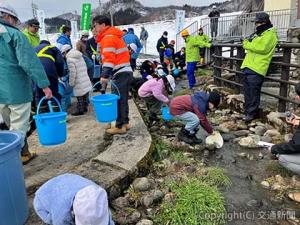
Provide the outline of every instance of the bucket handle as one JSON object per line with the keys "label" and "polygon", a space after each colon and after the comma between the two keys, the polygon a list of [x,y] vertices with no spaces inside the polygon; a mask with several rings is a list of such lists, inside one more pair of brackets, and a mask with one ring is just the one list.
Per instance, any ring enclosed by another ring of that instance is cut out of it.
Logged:
{"label": "bucket handle", "polygon": [[[40,108],[43,101],[47,99],[46,98],[45,95],[39,102],[37,109],[36,115],[40,114],[39,113]],[[50,110],[50,112],[54,112],[53,109],[52,105],[50,100],[49,99],[47,103]],[[53,96],[52,98],[56,101],[56,102],[59,107],[61,113],[62,111],[62,109],[60,104],[56,97]]]}
{"label": "bucket handle", "polygon": [[[110,83],[111,85],[112,86],[117,90],[119,98],[120,100],[120,96],[121,98],[120,92],[116,84],[111,80],[107,83]],[[97,84],[101,84],[101,81],[96,82],[93,86],[92,89],[93,91],[94,88],[94,86],[95,88]],[[106,87],[105,88],[106,90]]]}

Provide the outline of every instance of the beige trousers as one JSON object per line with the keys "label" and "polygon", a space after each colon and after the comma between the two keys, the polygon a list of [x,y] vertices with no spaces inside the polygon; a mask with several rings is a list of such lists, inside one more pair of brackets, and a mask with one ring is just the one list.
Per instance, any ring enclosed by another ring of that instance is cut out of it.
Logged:
{"label": "beige trousers", "polygon": [[0,105],[0,113],[2,116],[5,123],[9,128],[11,131],[15,131],[21,134],[23,138],[22,145],[23,147],[24,143],[24,140],[29,129],[29,122],[31,110],[31,102],[28,103],[11,105],[1,104]]}

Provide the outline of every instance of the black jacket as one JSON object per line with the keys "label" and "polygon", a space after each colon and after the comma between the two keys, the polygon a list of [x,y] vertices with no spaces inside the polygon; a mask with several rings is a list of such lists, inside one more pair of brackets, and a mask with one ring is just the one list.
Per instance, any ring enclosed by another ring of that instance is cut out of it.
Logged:
{"label": "black jacket", "polygon": [[168,39],[163,37],[163,36],[158,40],[157,44],[156,49],[157,47],[157,51],[161,54],[164,54],[164,51],[168,44]]}
{"label": "black jacket", "polygon": [[[94,53],[94,51],[97,51],[97,45],[96,41],[94,37],[93,37],[89,39],[88,38],[86,45],[86,51],[88,56],[92,61],[92,56]],[[96,64],[99,65],[99,63],[96,59]]]}
{"label": "black jacket", "polygon": [[180,64],[185,65],[186,59],[186,54],[184,53],[185,54],[181,54],[181,51],[178,51],[175,55],[175,60],[176,62],[180,62]]}
{"label": "black jacket", "polygon": [[291,140],[287,143],[281,144],[277,144],[273,146],[272,146],[271,150],[272,154],[276,155],[279,154],[293,154],[300,153],[300,126],[298,126],[293,136],[292,140]]}
{"label": "black jacket", "polygon": [[218,17],[220,17],[220,13],[219,12],[215,10],[216,11],[211,11],[208,16],[209,17],[211,18],[211,23],[217,23],[218,21]]}

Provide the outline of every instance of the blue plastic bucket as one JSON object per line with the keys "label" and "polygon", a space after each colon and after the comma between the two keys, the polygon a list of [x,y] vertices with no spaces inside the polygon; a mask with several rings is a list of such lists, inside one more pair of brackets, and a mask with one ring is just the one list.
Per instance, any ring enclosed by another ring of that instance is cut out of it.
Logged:
{"label": "blue plastic bucket", "polygon": [[34,117],[37,129],[38,136],[39,138],[40,144],[46,146],[50,146],[62,144],[66,141],[67,135],[67,128],[66,123],[67,113],[62,111],[61,105],[60,104],[58,100],[54,97],[53,98],[56,102],[60,108],[60,112],[53,112],[50,99],[48,102],[48,104],[50,111],[49,113],[45,113],[39,114],[39,111],[41,104],[45,99],[45,97],[43,97],[40,101],[37,108],[37,112],[35,116]]}
{"label": "blue plastic bucket", "polygon": [[[120,94],[118,89],[116,85],[112,82],[110,82],[113,87],[117,90],[119,95],[111,94],[102,94],[96,95],[91,98],[91,101],[94,107],[94,109],[96,116],[96,120],[101,123],[107,123],[112,122],[116,120],[118,115],[118,101],[120,98]],[[93,86],[95,87],[100,82],[98,82]]]}
{"label": "blue plastic bucket", "polygon": [[165,121],[169,121],[173,119],[173,116],[170,114],[169,107],[165,106],[167,107],[163,107],[162,110],[162,116]]}
{"label": "blue plastic bucket", "polygon": [[5,131],[0,131],[0,225],[24,225],[28,217],[29,211],[26,191],[23,172],[23,167],[21,161],[20,155],[21,149],[21,135],[13,132]]}

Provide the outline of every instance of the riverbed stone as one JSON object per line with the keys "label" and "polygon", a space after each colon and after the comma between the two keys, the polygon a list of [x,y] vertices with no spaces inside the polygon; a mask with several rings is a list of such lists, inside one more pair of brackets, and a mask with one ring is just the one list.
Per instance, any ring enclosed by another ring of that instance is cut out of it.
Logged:
{"label": "riverbed stone", "polygon": [[151,189],[151,184],[148,178],[144,177],[140,178],[138,178],[134,180],[133,185],[134,190],[142,192],[147,191]]}
{"label": "riverbed stone", "polygon": [[235,136],[239,137],[246,136],[250,134],[250,131],[248,130],[237,130],[239,131],[235,131],[234,134]]}
{"label": "riverbed stone", "polygon": [[255,131],[254,132],[256,135],[263,136],[266,131],[267,131],[265,127],[266,126],[257,126],[256,128],[255,126]]}
{"label": "riverbed stone", "polygon": [[222,135],[224,142],[228,142],[236,137],[234,136],[236,135],[230,134],[224,134]]}
{"label": "riverbed stone", "polygon": [[270,189],[271,186],[269,182],[265,181],[262,181],[261,183],[262,187],[267,188],[265,189]]}
{"label": "riverbed stone", "polygon": [[142,197],[141,198],[140,203],[141,201],[141,204],[147,208],[151,206],[154,202],[154,198],[152,194],[147,194],[149,195],[146,195]]}
{"label": "riverbed stone", "polygon": [[259,143],[260,137],[257,135],[252,135],[254,136],[250,136],[243,138],[239,141],[239,145],[243,147],[252,148],[256,148],[257,146],[258,141]]}
{"label": "riverbed stone", "polygon": [[294,134],[288,133],[290,134],[285,134],[284,137],[284,141],[287,142],[288,142],[292,139],[293,135]]}
{"label": "riverbed stone", "polygon": [[147,219],[144,219],[140,221],[135,225],[153,225],[153,222],[152,221]]}
{"label": "riverbed stone", "polygon": [[156,203],[162,201],[162,200],[164,197],[164,193],[163,192],[159,190],[155,190],[152,195],[153,195],[153,201]]}
{"label": "riverbed stone", "polygon": [[276,112],[272,112],[268,114],[267,117],[268,121],[275,126],[275,127],[281,129],[284,124],[283,120],[281,119],[282,117],[282,113]]}
{"label": "riverbed stone", "polygon": [[261,138],[261,142],[262,141],[270,143],[272,142],[272,138],[270,136],[266,135],[265,135]]}
{"label": "riverbed stone", "polygon": [[264,136],[268,136],[272,137],[276,136],[281,135],[279,131],[275,129],[271,129],[273,130],[267,130],[264,134]]}
{"label": "riverbed stone", "polygon": [[118,198],[113,201],[112,202],[112,206],[115,208],[121,209],[129,206],[130,205],[129,200],[127,197],[120,197]]}

